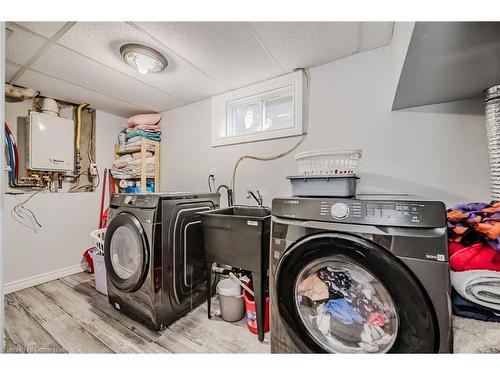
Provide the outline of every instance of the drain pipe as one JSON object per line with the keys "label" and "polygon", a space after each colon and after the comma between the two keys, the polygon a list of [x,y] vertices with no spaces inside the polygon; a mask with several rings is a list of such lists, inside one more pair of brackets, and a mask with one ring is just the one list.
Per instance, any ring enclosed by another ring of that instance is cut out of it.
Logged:
{"label": "drain pipe", "polygon": [[500,85],[497,85],[485,90],[485,115],[487,136],[489,157],[491,193],[491,197],[493,201],[500,201]]}

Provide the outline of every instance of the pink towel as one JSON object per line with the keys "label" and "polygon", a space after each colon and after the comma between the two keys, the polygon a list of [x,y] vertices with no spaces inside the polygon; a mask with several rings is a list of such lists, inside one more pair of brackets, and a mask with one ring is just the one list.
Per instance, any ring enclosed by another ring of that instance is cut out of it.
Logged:
{"label": "pink towel", "polygon": [[154,125],[158,123],[161,119],[161,114],[143,114],[139,115],[133,116],[127,120],[123,126],[125,128],[133,127],[134,126],[143,124],[144,125]]}

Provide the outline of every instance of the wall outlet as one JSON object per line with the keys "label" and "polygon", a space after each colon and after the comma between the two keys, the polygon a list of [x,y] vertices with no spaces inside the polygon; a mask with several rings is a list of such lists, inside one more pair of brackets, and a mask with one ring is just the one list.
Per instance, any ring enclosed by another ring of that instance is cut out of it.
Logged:
{"label": "wall outlet", "polygon": [[95,163],[91,163],[89,166],[89,174],[92,176],[97,176],[98,173],[96,164]]}

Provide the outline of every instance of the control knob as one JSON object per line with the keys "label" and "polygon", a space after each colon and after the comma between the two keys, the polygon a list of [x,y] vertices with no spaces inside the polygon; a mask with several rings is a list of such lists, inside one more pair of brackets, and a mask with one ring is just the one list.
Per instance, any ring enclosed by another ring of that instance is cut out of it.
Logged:
{"label": "control knob", "polygon": [[342,219],[347,217],[349,213],[349,207],[344,203],[339,202],[334,204],[333,204],[331,208],[331,214],[334,218],[338,219]]}

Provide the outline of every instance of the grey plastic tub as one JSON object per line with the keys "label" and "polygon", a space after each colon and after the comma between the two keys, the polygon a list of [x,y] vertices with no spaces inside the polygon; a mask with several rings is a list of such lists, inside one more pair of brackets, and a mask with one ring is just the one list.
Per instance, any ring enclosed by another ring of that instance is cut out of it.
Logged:
{"label": "grey plastic tub", "polygon": [[239,321],[244,317],[245,313],[245,307],[242,290],[240,286],[233,281],[229,279],[224,279],[218,282],[217,288],[217,292],[219,296],[220,304],[221,317],[226,321],[231,322]]}
{"label": "grey plastic tub", "polygon": [[302,176],[291,176],[287,177],[290,181],[291,185],[292,195],[305,197],[312,196],[339,197],[350,197],[355,195],[356,193],[357,182],[359,178],[354,175],[310,176],[300,175]]}

